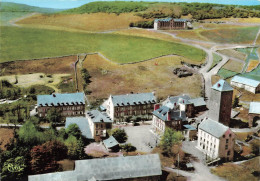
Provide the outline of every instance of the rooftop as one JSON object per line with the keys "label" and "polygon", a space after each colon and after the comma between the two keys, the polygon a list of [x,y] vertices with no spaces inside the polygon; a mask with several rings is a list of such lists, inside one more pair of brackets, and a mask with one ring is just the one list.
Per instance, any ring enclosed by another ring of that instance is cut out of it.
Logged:
{"label": "rooftop", "polygon": [[168,22],[172,20],[174,20],[174,22],[186,22],[189,20],[185,19],[178,19],[168,18],[164,18],[162,19],[155,19],[155,22],[160,22],[158,21],[163,22]]}
{"label": "rooftop", "polygon": [[252,87],[257,87],[260,83],[260,81],[244,77],[240,76],[234,76],[231,81],[231,82],[235,82],[251,86]]}
{"label": "rooftop", "polygon": [[72,105],[85,104],[85,100],[84,93],[80,92],[82,93],[65,93],[59,94],[61,93],[56,93],[49,95],[37,95],[37,106],[53,106],[68,105]]}
{"label": "rooftop", "polygon": [[249,113],[256,114],[260,114],[260,102],[251,102],[250,104]]}
{"label": "rooftop", "polygon": [[90,128],[88,121],[86,117],[67,117],[66,120],[65,127],[66,129],[69,125],[73,124],[77,124],[79,128],[82,133],[82,135],[89,139],[93,139]]}
{"label": "rooftop", "polygon": [[108,139],[104,140],[103,141],[104,144],[107,149],[112,148],[118,145],[119,145],[119,144],[116,139],[112,136],[111,135]]}
{"label": "rooftop", "polygon": [[199,126],[199,130],[200,129],[204,131],[217,138],[219,138],[230,128],[220,123],[209,118],[205,118]]}
{"label": "rooftop", "polygon": [[191,99],[188,101],[194,105],[194,107],[203,106],[207,105],[206,104],[206,101],[205,103],[204,98],[200,97],[199,98]]}
{"label": "rooftop", "polygon": [[114,106],[121,106],[132,105],[147,104],[156,103],[156,96],[155,98],[154,93],[139,93],[135,94],[131,94],[119,95],[115,95],[111,96],[112,100]]}
{"label": "rooftop", "polygon": [[169,107],[165,106],[161,106],[161,107],[154,111],[153,110],[153,115],[157,116],[159,118],[164,121],[168,121],[168,112],[170,115],[171,120],[180,120],[185,121],[186,119],[186,115],[185,111],[175,110],[171,110]]}
{"label": "rooftop", "polygon": [[100,111],[96,110],[90,110],[92,111],[88,111],[86,114],[86,116],[89,120],[90,118],[92,122],[95,123],[100,123],[102,122],[107,123],[111,123],[113,122],[109,116],[105,113],[102,112],[102,114]]}
{"label": "rooftop", "polygon": [[203,97],[200,97],[192,99],[187,95],[183,94],[183,95],[171,97],[169,97],[162,103],[163,105],[168,107],[172,109],[178,105],[179,104],[185,104],[185,105],[189,104],[193,104],[195,107],[200,106],[205,106],[206,104],[206,102],[205,102]]}
{"label": "rooftop", "polygon": [[212,86],[212,89],[214,89],[221,92],[228,91],[233,91],[233,88],[224,80],[219,80],[217,83]]}
{"label": "rooftop", "polygon": [[162,173],[160,159],[158,154],[148,154],[150,155],[129,156],[123,157],[125,156],[96,159],[80,160],[75,161],[75,171],[59,172],[45,174],[33,175],[28,177],[30,181],[48,181],[52,180],[59,181],[74,181],[107,180],[116,180],[130,178],[135,178],[151,176],[160,176]]}

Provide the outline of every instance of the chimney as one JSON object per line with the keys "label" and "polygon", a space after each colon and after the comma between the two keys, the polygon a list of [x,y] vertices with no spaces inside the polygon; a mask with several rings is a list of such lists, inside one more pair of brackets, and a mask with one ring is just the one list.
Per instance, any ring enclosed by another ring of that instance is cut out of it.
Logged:
{"label": "chimney", "polygon": [[154,107],[154,111],[160,108],[160,105],[159,104],[155,104]]}
{"label": "chimney", "polygon": [[219,82],[217,86],[220,87],[221,86]]}

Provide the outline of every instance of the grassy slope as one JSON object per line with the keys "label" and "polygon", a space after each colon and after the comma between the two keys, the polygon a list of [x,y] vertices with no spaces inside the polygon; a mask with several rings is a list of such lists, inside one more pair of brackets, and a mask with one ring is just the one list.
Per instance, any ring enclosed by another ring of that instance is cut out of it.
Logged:
{"label": "grassy slope", "polygon": [[0,62],[5,62],[20,59],[31,59],[35,58],[59,56],[71,54],[94,52],[100,52],[113,61],[121,63],[134,62],[169,54],[175,54],[183,56],[192,60],[198,63],[203,61],[205,56],[205,52],[189,46],[176,43],[153,39],[140,37],[131,37],[122,35],[108,34],[98,34],[76,33],[61,31],[45,30],[25,28],[9,27],[3,27],[1,33],[1,51]]}
{"label": "grassy slope", "polygon": [[112,30],[117,29],[128,28],[131,22],[143,21],[144,19],[138,16],[136,16],[132,13],[125,13],[118,15],[111,13],[112,14],[104,13],[94,13],[90,14],[54,14],[50,15],[42,14],[33,16],[22,20],[17,23],[24,26],[37,27],[51,29],[77,30],[92,31],[99,31]]}
{"label": "grassy slope", "polygon": [[48,13],[52,13],[62,11],[61,9],[44,8],[43,8],[32,6],[27,5],[23,4],[7,2],[0,2],[0,11],[3,12],[33,12]]}
{"label": "grassy slope", "polygon": [[247,27],[245,28],[238,28],[220,29],[210,30],[202,31],[201,34],[210,40],[215,42],[224,43],[252,43],[254,40],[259,29],[259,27]]}

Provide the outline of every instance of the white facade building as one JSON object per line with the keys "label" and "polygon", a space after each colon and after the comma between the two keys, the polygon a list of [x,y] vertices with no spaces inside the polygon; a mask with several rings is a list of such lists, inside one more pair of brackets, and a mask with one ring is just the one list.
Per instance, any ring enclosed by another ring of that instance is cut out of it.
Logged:
{"label": "white facade building", "polygon": [[208,159],[213,160],[220,158],[221,159],[227,161],[233,160],[234,154],[235,135],[231,130],[230,128],[216,121],[212,120],[208,118],[205,118],[198,128],[198,141],[197,148],[203,152],[207,157]]}
{"label": "white facade building", "polygon": [[238,76],[234,76],[231,81],[231,85],[236,86],[236,87],[245,89],[247,91],[251,92],[255,94],[260,92],[260,81],[258,80],[256,80],[244,77]]}

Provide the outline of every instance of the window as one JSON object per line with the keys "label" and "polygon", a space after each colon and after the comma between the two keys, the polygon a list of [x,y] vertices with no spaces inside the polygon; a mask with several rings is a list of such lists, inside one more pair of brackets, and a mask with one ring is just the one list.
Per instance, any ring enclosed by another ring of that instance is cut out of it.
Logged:
{"label": "window", "polygon": [[225,145],[225,149],[227,150],[228,149],[228,145]]}
{"label": "window", "polygon": [[229,141],[229,139],[226,139],[226,145]]}
{"label": "window", "polygon": [[96,131],[96,135],[98,135],[98,131]]}
{"label": "window", "polygon": [[230,151],[228,151],[227,153],[228,157],[230,155]]}
{"label": "window", "polygon": [[225,138],[225,135],[223,135],[223,138]]}

